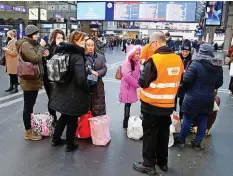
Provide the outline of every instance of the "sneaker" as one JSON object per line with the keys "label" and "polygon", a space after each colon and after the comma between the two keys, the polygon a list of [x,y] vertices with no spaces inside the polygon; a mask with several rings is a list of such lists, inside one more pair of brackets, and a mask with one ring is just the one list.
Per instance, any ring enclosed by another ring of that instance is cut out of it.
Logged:
{"label": "sneaker", "polygon": [[42,136],[36,133],[31,129],[29,131],[28,129],[25,133],[24,138],[26,140],[30,140],[37,141],[42,139]]}
{"label": "sneaker", "polygon": [[133,167],[136,171],[150,175],[159,175],[156,171],[156,170],[154,166],[145,166],[143,162],[137,162],[133,164]]}

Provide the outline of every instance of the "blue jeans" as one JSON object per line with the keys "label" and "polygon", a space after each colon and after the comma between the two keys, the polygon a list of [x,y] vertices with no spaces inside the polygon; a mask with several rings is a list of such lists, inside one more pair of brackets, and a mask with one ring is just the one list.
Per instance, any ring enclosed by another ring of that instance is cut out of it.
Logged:
{"label": "blue jeans", "polygon": [[191,126],[195,118],[197,121],[198,129],[197,134],[195,140],[195,144],[200,145],[205,135],[205,134],[207,127],[207,123],[208,115],[204,115],[192,116],[194,115],[184,113],[183,116],[183,123],[181,129],[181,131],[179,135],[179,139],[181,143],[185,144],[185,140],[188,135],[190,131]]}

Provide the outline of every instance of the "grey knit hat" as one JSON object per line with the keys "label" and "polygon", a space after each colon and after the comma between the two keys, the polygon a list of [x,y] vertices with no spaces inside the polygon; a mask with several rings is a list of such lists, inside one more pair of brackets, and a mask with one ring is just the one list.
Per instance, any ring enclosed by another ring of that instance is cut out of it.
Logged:
{"label": "grey knit hat", "polygon": [[34,25],[28,25],[25,30],[25,34],[26,36],[30,36],[39,32],[39,29]]}

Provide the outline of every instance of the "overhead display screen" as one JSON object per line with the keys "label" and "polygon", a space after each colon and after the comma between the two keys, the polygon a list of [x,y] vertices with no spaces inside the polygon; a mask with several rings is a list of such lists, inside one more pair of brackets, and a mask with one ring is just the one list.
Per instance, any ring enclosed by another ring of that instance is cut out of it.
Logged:
{"label": "overhead display screen", "polygon": [[219,26],[221,25],[222,15],[223,2],[217,1],[209,1],[207,2],[206,17],[206,25],[213,26]]}
{"label": "overhead display screen", "polygon": [[79,2],[77,5],[77,20],[105,20],[105,13],[106,3],[104,2]]}
{"label": "overhead display screen", "polygon": [[114,20],[127,21],[127,20],[140,21],[158,21],[177,22],[195,22],[196,8],[196,2],[174,1],[176,2],[170,1],[154,1],[148,2],[150,1],[146,2],[115,2],[114,5]]}

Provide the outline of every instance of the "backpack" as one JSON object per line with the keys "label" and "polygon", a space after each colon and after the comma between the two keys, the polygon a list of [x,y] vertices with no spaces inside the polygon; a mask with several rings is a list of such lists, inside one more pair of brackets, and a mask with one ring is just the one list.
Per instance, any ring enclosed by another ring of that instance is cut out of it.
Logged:
{"label": "backpack", "polygon": [[70,55],[66,53],[56,53],[51,59],[47,61],[47,65],[48,78],[51,82],[60,83],[67,83],[69,79],[70,79],[68,73],[67,75],[69,65]]}

